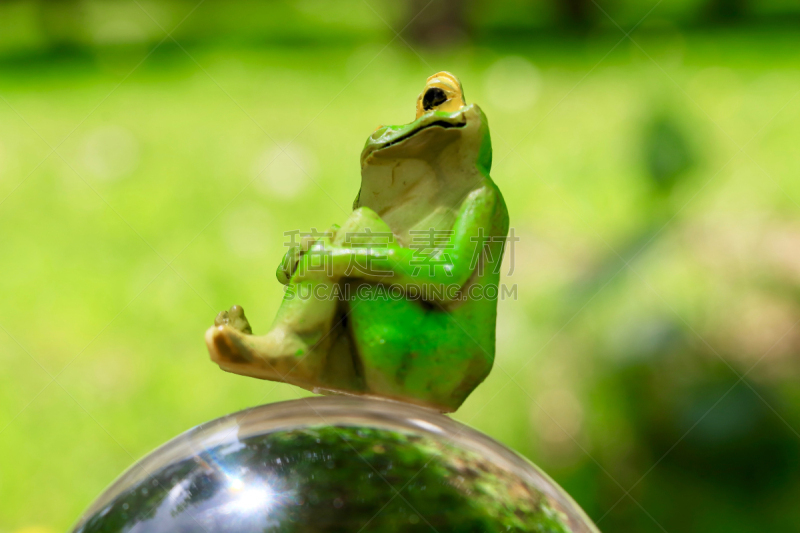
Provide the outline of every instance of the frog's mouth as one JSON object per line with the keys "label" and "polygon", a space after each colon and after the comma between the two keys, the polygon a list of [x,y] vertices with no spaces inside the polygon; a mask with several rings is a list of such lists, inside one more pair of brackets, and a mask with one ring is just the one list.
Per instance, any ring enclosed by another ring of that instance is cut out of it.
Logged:
{"label": "frog's mouth", "polygon": [[400,126],[385,126],[375,131],[369,138],[362,156],[362,162],[366,160],[369,155],[396,145],[408,140],[423,131],[435,128],[447,129],[464,128],[467,124],[467,119],[464,111],[466,107],[451,113],[436,111],[427,113],[411,123]]}
{"label": "frog's mouth", "polygon": [[396,138],[388,141],[378,148],[376,149],[383,149],[398,144],[407,139],[426,129],[435,127],[448,128],[460,128],[466,126],[466,120],[459,122],[452,122],[440,119],[429,123],[421,125],[409,132],[400,135]]}

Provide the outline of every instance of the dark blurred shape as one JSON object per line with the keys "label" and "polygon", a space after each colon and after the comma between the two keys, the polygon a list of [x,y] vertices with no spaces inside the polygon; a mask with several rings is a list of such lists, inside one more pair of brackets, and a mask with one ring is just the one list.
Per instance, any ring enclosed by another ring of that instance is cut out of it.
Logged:
{"label": "dark blurred shape", "polygon": [[599,12],[598,8],[589,0],[564,0],[557,3],[564,22],[569,28],[579,30],[585,30],[590,26],[590,22],[592,18],[593,12]]}
{"label": "dark blurred shape", "polygon": [[665,454],[680,437],[688,432],[687,436],[664,460],[665,466],[701,480],[713,480],[728,489],[758,499],[769,499],[797,476],[800,449],[788,428],[772,411],[767,403],[777,402],[767,390],[758,391],[755,384],[740,381],[731,374],[722,379],[707,376],[691,384],[691,388],[673,396],[663,410],[669,417],[662,425],[650,427],[649,441],[656,453]]}
{"label": "dark blurred shape", "polygon": [[620,385],[629,399],[631,422],[639,428],[641,441],[653,461],[663,458],[662,463],[672,474],[716,484],[730,491],[756,498],[767,499],[795,479],[800,461],[800,450],[790,429],[775,415],[770,406],[779,402],[769,391],[752,382],[740,380],[736,373],[713,354],[695,352],[685,345],[682,350],[669,353],[665,352],[656,358],[641,359],[627,366],[620,374]]}
{"label": "dark blurred shape", "polygon": [[408,14],[410,18],[410,24],[407,30],[412,41],[428,45],[450,45],[464,41],[469,37],[466,15],[468,4],[461,0],[440,0],[431,2],[431,0],[410,0]]}
{"label": "dark blurred shape", "polygon": [[[613,478],[630,480],[622,484],[638,503],[626,498],[598,526],[606,531],[660,531],[659,527],[638,512],[638,504],[651,511],[666,531],[708,532],[703,525],[712,517],[737,526],[732,531],[777,531],[791,523],[791,517],[776,515],[767,516],[759,510],[775,504],[788,494],[795,494],[800,470],[800,447],[793,429],[772,410],[786,411],[786,406],[767,388],[747,379],[740,380],[741,371],[732,369],[717,355],[709,352],[693,341],[695,333],[681,331],[676,323],[672,334],[660,337],[663,342],[641,344],[641,353],[628,353],[615,369],[607,369],[607,380],[599,381],[606,394],[616,394],[626,413],[626,422],[633,435],[635,453],[626,458],[619,472],[610,472]],[[606,475],[598,473],[600,494],[614,494],[619,486]],[[610,499],[609,505],[616,503],[617,496]],[[679,514],[666,509],[681,509]]]}
{"label": "dark blurred shape", "polygon": [[655,116],[645,128],[643,139],[643,150],[648,173],[656,187],[661,192],[669,193],[682,177],[695,163],[695,154],[688,137],[681,124],[669,115],[661,113]]}
{"label": "dark blurred shape", "polygon": [[749,0],[710,0],[705,7],[705,12],[706,16],[710,22],[714,22],[721,23],[735,21],[741,21],[745,20],[750,11]]}
{"label": "dark blurred shape", "polygon": [[50,49],[56,51],[73,49],[80,43],[84,41],[84,35],[86,31],[86,25],[84,7],[79,0],[49,0],[45,2],[38,2],[38,14],[43,34],[47,40]]}

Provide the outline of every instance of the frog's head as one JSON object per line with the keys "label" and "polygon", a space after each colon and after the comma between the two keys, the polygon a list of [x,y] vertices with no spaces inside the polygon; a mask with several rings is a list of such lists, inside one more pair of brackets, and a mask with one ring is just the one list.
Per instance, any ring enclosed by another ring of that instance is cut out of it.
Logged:
{"label": "frog's head", "polygon": [[440,72],[428,78],[425,86],[417,100],[415,121],[405,125],[380,127],[369,137],[361,156],[362,176],[369,166],[397,165],[409,160],[423,161],[436,170],[445,167],[452,171],[463,169],[472,174],[476,168],[480,174],[488,176],[491,164],[491,145],[486,117],[476,104],[466,105],[461,84],[457,78],[448,72]]}

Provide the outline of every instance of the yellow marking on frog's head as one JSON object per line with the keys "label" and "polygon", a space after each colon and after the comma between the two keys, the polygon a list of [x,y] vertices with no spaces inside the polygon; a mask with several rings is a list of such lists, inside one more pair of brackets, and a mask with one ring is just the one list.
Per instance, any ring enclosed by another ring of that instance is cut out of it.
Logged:
{"label": "yellow marking on frog's head", "polygon": [[447,112],[454,112],[466,105],[462,87],[460,82],[455,76],[450,73],[445,71],[441,71],[431,76],[427,79],[425,87],[418,97],[416,107],[416,118],[418,118],[428,111],[435,110]]}

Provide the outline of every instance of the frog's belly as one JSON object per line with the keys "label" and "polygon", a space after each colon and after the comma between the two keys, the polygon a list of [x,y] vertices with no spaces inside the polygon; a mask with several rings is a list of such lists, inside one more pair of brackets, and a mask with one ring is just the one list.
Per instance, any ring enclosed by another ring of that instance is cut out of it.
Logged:
{"label": "frog's belly", "polygon": [[431,206],[423,211],[418,211],[411,216],[401,211],[386,214],[382,218],[391,229],[399,244],[404,247],[410,247],[410,245],[424,246],[430,241],[429,247],[434,247],[436,242],[440,242],[442,237],[447,236],[446,232],[452,230],[455,220],[455,214],[452,209],[441,206]]}

